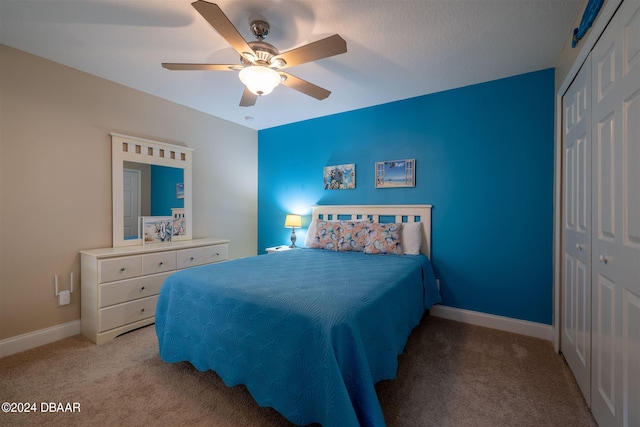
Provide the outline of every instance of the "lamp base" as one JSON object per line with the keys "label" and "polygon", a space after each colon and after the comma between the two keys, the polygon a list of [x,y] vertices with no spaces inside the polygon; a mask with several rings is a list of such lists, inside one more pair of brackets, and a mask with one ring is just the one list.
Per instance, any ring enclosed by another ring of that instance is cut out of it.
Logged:
{"label": "lamp base", "polygon": [[291,243],[293,243],[288,247],[293,248],[298,247],[295,244],[297,238],[296,237],[295,231],[292,227],[291,239]]}

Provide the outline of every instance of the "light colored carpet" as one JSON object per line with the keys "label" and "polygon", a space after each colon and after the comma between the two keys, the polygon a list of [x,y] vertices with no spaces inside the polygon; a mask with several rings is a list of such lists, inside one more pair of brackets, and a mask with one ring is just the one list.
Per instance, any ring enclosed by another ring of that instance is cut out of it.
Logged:
{"label": "light colored carpet", "polygon": [[[259,407],[243,386],[227,387],[214,372],[199,372],[188,363],[166,364],[160,360],[154,325],[125,334],[102,346],[96,346],[82,336],[71,337],[51,344],[0,359],[0,402],[36,402],[38,413],[0,413],[0,426],[80,426],[97,425],[120,426],[180,426],[187,425],[226,426],[293,426],[273,409]],[[380,382],[376,387],[388,427],[463,426],[597,426],[562,356],[554,353],[551,342],[438,318],[426,316],[414,331],[402,356],[397,379]],[[80,403],[80,413],[41,413],[41,402]]]}

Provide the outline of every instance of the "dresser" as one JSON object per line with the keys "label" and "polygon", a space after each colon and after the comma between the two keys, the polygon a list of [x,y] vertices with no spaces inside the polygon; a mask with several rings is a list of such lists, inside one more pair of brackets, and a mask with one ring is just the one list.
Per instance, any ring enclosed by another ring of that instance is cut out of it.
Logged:
{"label": "dresser", "polygon": [[125,332],[154,323],[156,303],[161,286],[168,276],[179,270],[200,265],[228,260],[228,240],[212,238],[202,238],[190,240],[146,245],[96,249],[80,251],[81,259],[81,333],[97,344],[102,344]]}

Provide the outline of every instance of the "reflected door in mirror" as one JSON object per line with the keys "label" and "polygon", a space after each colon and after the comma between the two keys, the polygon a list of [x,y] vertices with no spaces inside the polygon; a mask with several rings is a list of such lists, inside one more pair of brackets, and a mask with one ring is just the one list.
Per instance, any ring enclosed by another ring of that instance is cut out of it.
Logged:
{"label": "reflected door in mirror", "polygon": [[140,234],[140,217],[147,216],[172,216],[172,209],[184,209],[184,201],[182,193],[178,193],[178,185],[184,188],[184,169],[133,162],[124,162],[123,166],[123,236],[125,240],[137,239],[142,238]]}
{"label": "reflected door in mirror", "polygon": [[124,225],[124,239],[138,239],[138,219],[141,215],[140,188],[141,182],[141,171],[133,169],[124,169],[123,174],[123,203]]}

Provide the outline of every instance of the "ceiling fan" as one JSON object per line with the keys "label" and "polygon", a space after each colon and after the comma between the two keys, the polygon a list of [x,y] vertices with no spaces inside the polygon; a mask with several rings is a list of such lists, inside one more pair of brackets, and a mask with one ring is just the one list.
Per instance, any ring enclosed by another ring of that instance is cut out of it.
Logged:
{"label": "ceiling fan", "polygon": [[312,43],[280,53],[274,46],[264,41],[269,32],[269,24],[261,19],[251,22],[251,30],[258,40],[247,43],[217,4],[199,0],[191,4],[233,48],[240,56],[240,64],[204,64],[182,63],[162,63],[163,67],[170,70],[201,70],[224,71],[239,71],[239,79],[246,85],[239,106],[253,106],[259,96],[268,95],[277,85],[282,84],[319,100],[327,98],[332,92],[280,70],[297,65],[344,53],[347,51],[346,41],[336,34]]}

